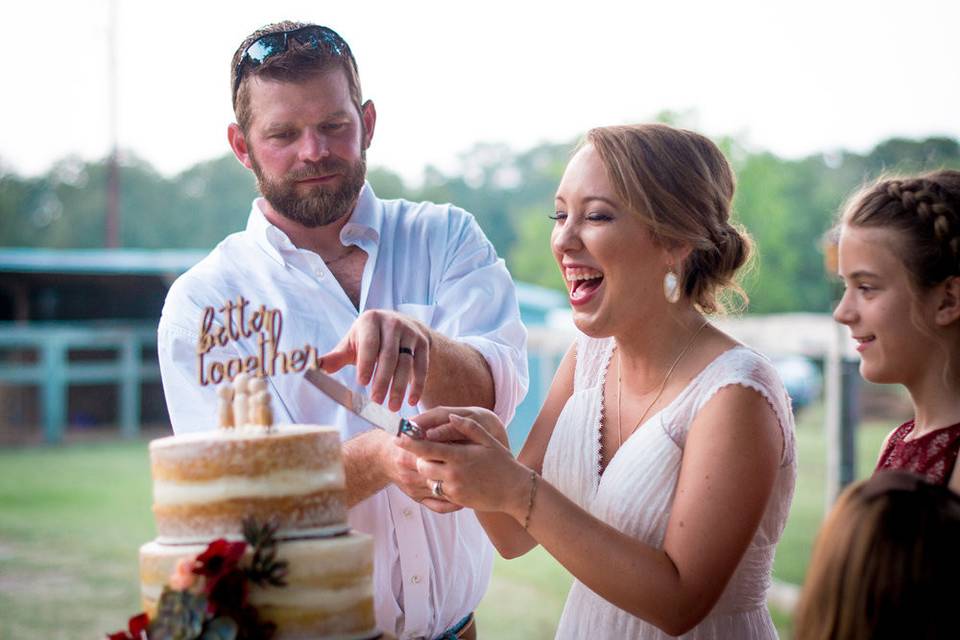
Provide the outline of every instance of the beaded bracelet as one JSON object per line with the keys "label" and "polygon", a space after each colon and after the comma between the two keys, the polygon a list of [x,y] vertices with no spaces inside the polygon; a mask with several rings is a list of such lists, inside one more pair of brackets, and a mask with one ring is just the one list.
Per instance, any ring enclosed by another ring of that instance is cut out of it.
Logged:
{"label": "beaded bracelet", "polygon": [[531,470],[531,487],[527,511],[523,526],[524,530],[528,529],[534,503],[537,487],[538,474],[533,470]]}

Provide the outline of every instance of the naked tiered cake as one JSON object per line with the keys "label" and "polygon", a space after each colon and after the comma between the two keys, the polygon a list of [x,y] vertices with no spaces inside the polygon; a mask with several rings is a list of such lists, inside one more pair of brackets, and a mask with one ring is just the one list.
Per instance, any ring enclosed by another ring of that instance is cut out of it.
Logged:
{"label": "naked tiered cake", "polygon": [[344,500],[344,479],[338,431],[330,427],[287,425],[278,427],[252,426],[219,429],[208,433],[171,436],[150,442],[150,453],[154,487],[154,511],[159,537],[140,548],[141,591],[144,608],[151,620],[157,615],[158,600],[180,562],[195,559],[213,539],[242,540],[244,519],[252,516],[260,522],[271,521],[276,527],[276,556],[287,563],[284,586],[250,586],[249,599],[261,618],[276,625],[274,640],[313,638],[368,638],[377,636],[372,603],[372,538],[348,530]]}

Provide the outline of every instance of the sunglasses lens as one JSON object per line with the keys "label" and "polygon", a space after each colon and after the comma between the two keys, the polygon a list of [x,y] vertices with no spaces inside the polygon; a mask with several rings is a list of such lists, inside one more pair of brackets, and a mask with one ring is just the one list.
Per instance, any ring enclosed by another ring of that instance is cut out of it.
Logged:
{"label": "sunglasses lens", "polygon": [[333,32],[323,27],[315,26],[308,26],[290,33],[290,37],[296,40],[303,46],[313,49],[323,49],[334,55],[342,55],[344,52],[343,41]]}
{"label": "sunglasses lens", "polygon": [[285,51],[286,47],[285,39],[286,33],[267,34],[266,35],[250,45],[246,52],[246,56],[250,61],[256,65],[262,64],[267,59],[277,54]]}

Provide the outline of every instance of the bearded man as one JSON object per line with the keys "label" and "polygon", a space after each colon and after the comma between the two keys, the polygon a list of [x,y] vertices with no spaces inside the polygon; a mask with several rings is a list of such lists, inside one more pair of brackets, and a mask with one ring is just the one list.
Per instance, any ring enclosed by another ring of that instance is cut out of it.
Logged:
{"label": "bearded man", "polygon": [[[283,328],[273,327],[281,349],[315,348],[315,364],[393,410],[410,414],[437,405],[487,407],[507,423],[527,390],[525,335],[510,275],[471,215],[455,206],[378,199],[365,179],[365,156],[375,133],[376,111],[372,101],[362,101],[356,62],[346,42],[330,28],[282,21],[254,32],[237,49],[230,67],[235,122],[228,127],[229,143],[238,160],[255,174],[261,197],[254,200],[245,230],[231,235],[171,286],[159,325],[159,358],[169,414],[176,434],[216,428],[217,390],[198,368],[198,344],[214,345],[205,361],[248,362],[262,352],[239,318],[261,308],[281,311]],[[458,510],[416,472],[415,458],[397,447],[393,436],[376,429],[324,397],[298,374],[269,376],[276,421],[336,425],[341,432],[350,525],[375,537],[375,609],[379,628],[402,638],[476,637],[472,613],[487,587],[492,566],[492,548],[472,511]],[[238,369],[220,366],[230,378]],[[208,339],[218,329],[223,340]]]}

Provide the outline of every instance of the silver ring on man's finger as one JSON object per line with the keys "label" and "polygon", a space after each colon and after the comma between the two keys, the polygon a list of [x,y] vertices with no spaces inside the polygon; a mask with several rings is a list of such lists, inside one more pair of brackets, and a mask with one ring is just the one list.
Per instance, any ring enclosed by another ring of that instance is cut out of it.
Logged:
{"label": "silver ring on man's finger", "polygon": [[414,353],[413,349],[409,347],[405,347],[401,346],[400,348],[399,346],[399,354],[406,354],[414,357]]}
{"label": "silver ring on man's finger", "polygon": [[442,480],[432,480],[431,491],[435,497],[440,498],[445,497],[442,488]]}

